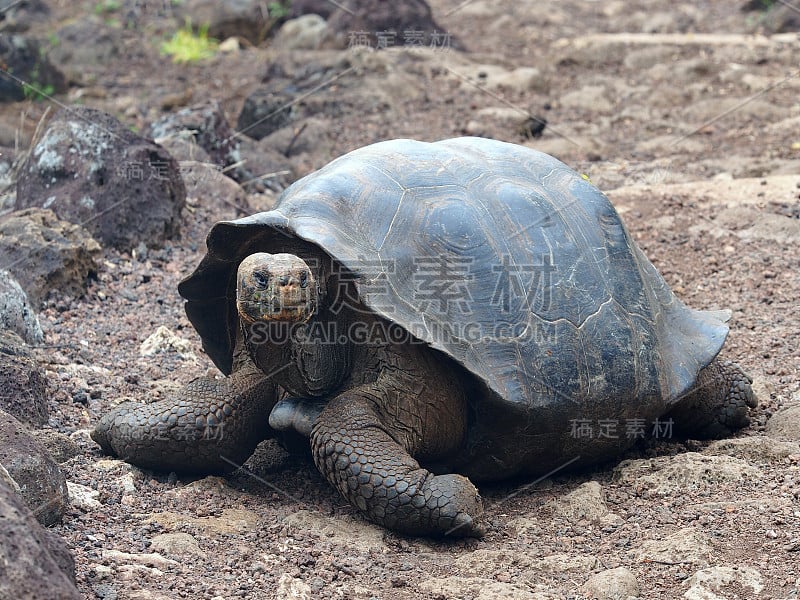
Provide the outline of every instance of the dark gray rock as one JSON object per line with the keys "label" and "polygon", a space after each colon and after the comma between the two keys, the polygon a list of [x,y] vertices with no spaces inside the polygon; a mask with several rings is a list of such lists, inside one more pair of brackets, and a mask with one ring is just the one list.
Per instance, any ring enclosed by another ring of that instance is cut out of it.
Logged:
{"label": "dark gray rock", "polygon": [[40,23],[47,18],[50,12],[49,8],[43,0],[23,0],[16,2],[4,2],[2,6],[6,7],[0,13],[0,30],[6,33],[18,33],[27,31],[35,23]]}
{"label": "dark gray rock", "polygon": [[[214,100],[187,107],[173,114],[166,115],[152,124],[147,131],[153,139],[176,138],[191,141],[204,150],[214,164],[222,169],[238,163],[242,160],[238,140],[228,122],[218,101]],[[226,175],[240,182],[250,179],[253,174],[245,167],[236,167],[224,170]]]}
{"label": "dark gray rock", "polygon": [[250,214],[250,210],[247,195],[239,184],[230,178],[222,174],[219,169],[207,163],[188,161],[182,165],[182,171],[190,203],[196,203],[201,206],[215,209],[223,214],[240,215]]}
{"label": "dark gray rock", "polygon": [[796,32],[800,31],[800,13],[796,7],[779,2],[775,2],[763,17],[763,26],[766,32],[771,34]]}
{"label": "dark gray rock", "polygon": [[251,179],[243,183],[244,190],[251,193],[268,189],[276,192],[280,192],[296,179],[296,174],[291,161],[281,152],[275,149],[264,146],[264,141],[257,141],[247,138],[242,138],[240,145],[240,153],[248,169],[252,174]]}
{"label": "dark gray rock", "polygon": [[430,6],[423,0],[397,0],[393,2],[386,2],[382,0],[361,0],[348,9],[338,8],[328,17],[328,40],[323,46],[342,48],[350,46],[357,42],[353,37],[357,32],[365,32],[372,48],[379,47],[378,33],[392,31],[397,34],[392,38],[384,37],[382,43],[386,46],[433,46],[441,48],[450,48],[463,49],[463,44],[453,35],[448,36],[446,30],[434,20]]}
{"label": "dark gray rock", "polygon": [[83,225],[101,243],[126,251],[143,242],[149,246],[159,246],[178,232],[181,211],[185,202],[185,190],[177,163],[163,147],[134,133],[111,115],[95,109],[76,107],[61,111],[52,119],[20,169],[17,185],[16,208],[38,207],[51,209],[62,219]]}
{"label": "dark gray rock", "polygon": [[774,2],[774,0],[748,0],[741,6],[741,11],[745,12],[756,11],[760,11],[767,10]]}
{"label": "dark gray rock", "polygon": [[396,66],[412,60],[408,54],[398,53],[391,59],[385,58],[386,53],[348,52],[342,53],[317,54],[315,60],[310,60],[288,73],[270,69],[262,76],[262,81],[282,95],[294,100],[292,108],[293,120],[292,125],[309,117],[323,117],[335,122],[349,114],[393,114],[395,105],[410,101],[417,96],[411,80],[397,73],[402,70]]}
{"label": "dark gray rock", "polygon": [[28,509],[4,481],[0,480],[0,598],[23,600],[30,599],[79,600],[81,596],[74,584],[74,560],[65,543],[53,533],[45,530],[36,520]]}
{"label": "dark gray rock", "polygon": [[8,330],[17,334],[26,342],[30,344],[40,344],[43,340],[43,333],[36,313],[30,304],[27,295],[13,276],[7,271],[0,268],[0,330]]}
{"label": "dark gray rock", "polygon": [[49,50],[49,56],[51,60],[67,73],[71,80],[80,82],[89,80],[91,75],[104,70],[109,63],[120,58],[124,52],[121,46],[121,39],[117,30],[104,22],[99,16],[91,15],[86,17],[70,21],[65,25],[57,30],[54,35],[59,41]]}
{"label": "dark gray rock", "polygon": [[50,290],[58,290],[58,294],[80,296],[86,291],[88,279],[97,272],[95,257],[101,250],[100,246],[83,227],[61,220],[50,210],[38,209],[28,209],[13,212],[0,222],[0,268],[8,269],[26,292],[31,303],[37,307]]}
{"label": "dark gray rock", "polygon": [[231,37],[241,37],[256,45],[262,42],[284,17],[273,10],[274,16],[270,14],[269,3],[255,0],[227,0],[223,2],[216,0],[186,0],[172,7],[174,14],[181,23],[188,19],[195,27],[208,26],[208,33],[211,37],[221,40]]}
{"label": "dark gray rock", "polygon": [[29,344],[40,344],[44,338],[42,327],[39,323],[39,318],[28,300],[28,296],[11,273],[0,268],[0,330],[6,330],[14,332]]}
{"label": "dark gray rock", "polygon": [[67,543],[63,538],[53,531],[47,529],[43,529],[45,546],[48,552],[61,572],[65,574],[72,585],[76,585],[75,563],[75,559]]}
{"label": "dark gray rock", "polygon": [[[193,133],[186,131],[184,135],[171,135],[167,137],[160,138],[158,143],[168,150],[168,151],[179,163],[182,177],[184,174],[183,162],[201,162],[216,166],[207,152],[197,144]],[[187,185],[187,198],[190,194]],[[185,185],[187,184],[185,176],[183,177]]]}
{"label": "dark gray rock", "polygon": [[290,94],[276,91],[269,87],[261,87],[248,94],[237,121],[237,131],[244,134],[253,139],[259,140],[289,124],[293,118],[293,108],[292,104],[293,98]]}
{"label": "dark gray rock", "polygon": [[7,412],[0,410],[0,462],[20,488],[20,496],[39,522],[46,526],[60,522],[69,503],[66,481],[58,466],[39,443],[35,441],[22,424]]}
{"label": "dark gray rock", "polygon": [[313,151],[320,145],[324,146],[329,138],[329,133],[332,129],[329,121],[323,118],[311,117],[294,124],[290,127],[286,127],[275,132],[262,140],[259,145],[265,150],[271,150],[277,152],[286,157],[292,157],[304,153]]}
{"label": "dark gray rock", "polygon": [[292,0],[289,11],[289,18],[295,18],[309,14],[316,14],[326,19],[337,9],[336,5],[328,0]]}
{"label": "dark gray rock", "polygon": [[760,13],[753,23],[754,28],[770,34],[800,31],[800,13],[796,7],[790,3],[772,0],[749,0],[740,7],[743,12],[756,12]]}
{"label": "dark gray rock", "polygon": [[[4,102],[13,101],[20,101],[30,97],[36,97],[40,91],[49,94],[64,92],[67,87],[66,77],[48,59],[45,52],[37,41],[21,35],[1,35],[0,40],[0,61],[7,72],[13,74],[14,78],[6,76],[0,77],[0,101]],[[30,87],[23,85],[27,83]]]}
{"label": "dark gray rock", "polygon": [[80,446],[70,437],[54,430],[46,429],[39,429],[30,431],[31,436],[46,450],[56,463],[61,464],[82,453]]}
{"label": "dark gray rock", "polygon": [[35,427],[47,424],[49,414],[48,407],[48,388],[43,371],[20,337],[10,331],[0,330],[0,409],[5,410],[23,423]]}

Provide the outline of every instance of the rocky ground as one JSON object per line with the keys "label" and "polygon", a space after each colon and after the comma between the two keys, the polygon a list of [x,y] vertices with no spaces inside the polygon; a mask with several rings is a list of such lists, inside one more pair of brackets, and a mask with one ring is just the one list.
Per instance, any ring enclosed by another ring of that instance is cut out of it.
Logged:
{"label": "rocky ground", "polygon": [[[179,598],[385,598],[499,599],[602,598],[797,598],[800,594],[800,324],[797,313],[800,290],[800,51],[796,13],[781,2],[771,11],[744,11],[728,2],[538,2],[434,0],[435,27],[453,38],[435,37],[439,48],[409,48],[413,36],[398,35],[383,49],[347,47],[354,41],[375,47],[383,29],[367,22],[341,26],[339,40],[315,22],[277,34],[274,42],[228,41],[210,60],[177,66],[161,55],[158,46],[184,22],[178,8],[162,2],[47,2],[49,14],[6,16],[4,23],[39,41],[64,78],[52,77],[53,101],[21,97],[0,106],[0,138],[9,188],[0,206],[12,210],[16,179],[26,175],[11,162],[41,137],[58,104],[81,104],[109,112],[129,129],[156,137],[175,157],[186,187],[178,233],[157,247],[127,242],[80,243],[91,268],[72,269],[89,285],[81,296],[60,283],[36,301],[44,340],[29,338],[47,381],[49,420],[40,433],[66,478],[71,503],[54,531],[65,539],[75,558],[77,586],[84,598],[132,600]],[[211,223],[269,207],[282,186],[349,150],[377,140],[402,137],[430,140],[467,134],[518,142],[556,155],[608,193],[635,238],[681,299],[696,308],[731,308],[731,333],[723,353],[751,373],[760,402],[749,427],[734,439],[710,443],[655,440],[598,470],[480,488],[487,507],[488,534],[481,540],[433,540],[400,536],[368,524],[323,481],[311,462],[265,442],[246,466],[227,478],[190,479],[143,471],[102,455],[87,434],[100,415],[124,399],[159,399],[212,368],[184,314],[175,285],[198,264]],[[180,140],[169,120],[183,108],[214,99],[233,128],[252,92],[293,110],[260,141],[242,137],[238,164],[220,134],[196,145]],[[16,231],[0,216],[0,245]],[[543,119],[548,123],[539,138],[529,135]]]}

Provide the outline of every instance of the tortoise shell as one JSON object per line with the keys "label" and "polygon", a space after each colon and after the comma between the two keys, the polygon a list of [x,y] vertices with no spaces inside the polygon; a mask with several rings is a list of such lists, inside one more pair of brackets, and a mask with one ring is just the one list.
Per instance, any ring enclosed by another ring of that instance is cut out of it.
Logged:
{"label": "tortoise shell", "polygon": [[587,180],[555,158],[529,148],[482,138],[458,138],[429,143],[402,139],[377,143],[352,151],[286,188],[273,210],[214,226],[207,237],[208,253],[195,272],[180,284],[188,316],[202,338],[205,350],[225,374],[232,369],[232,347],[237,325],[234,284],[238,262],[261,246],[296,237],[316,245],[354,275],[359,298],[365,307],[461,365],[485,391],[471,419],[484,433],[472,438],[478,445],[502,423],[516,422],[515,431],[524,431],[534,421],[538,432],[569,416],[659,416],[692,387],[698,373],[718,354],[729,329],[716,313],[692,310],[683,304],[636,245],[607,197]]}

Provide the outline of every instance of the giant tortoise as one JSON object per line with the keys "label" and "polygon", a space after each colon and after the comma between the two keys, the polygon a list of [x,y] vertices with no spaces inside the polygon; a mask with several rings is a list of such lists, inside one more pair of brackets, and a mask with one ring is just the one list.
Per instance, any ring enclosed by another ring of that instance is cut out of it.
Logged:
{"label": "giant tortoise", "polygon": [[288,187],[273,210],[214,226],[207,237],[208,252],[195,271],[178,286],[189,318],[202,339],[204,349],[226,378],[197,378],[173,399],[144,404],[123,404],[102,418],[92,436],[106,451],[145,468],[187,472],[221,472],[239,466],[265,437],[304,438],[320,471],[339,492],[374,522],[410,534],[481,535],[482,502],[472,482],[545,474],[566,464],[572,467],[610,460],[665,423],[686,436],[719,437],[745,425],[755,401],[748,376],[735,364],[716,358],[728,333],[724,312],[693,310],[682,304],[634,242],[607,197],[562,161],[525,147],[487,139],[460,138],[428,143],[409,140],[384,141],[350,152]]}

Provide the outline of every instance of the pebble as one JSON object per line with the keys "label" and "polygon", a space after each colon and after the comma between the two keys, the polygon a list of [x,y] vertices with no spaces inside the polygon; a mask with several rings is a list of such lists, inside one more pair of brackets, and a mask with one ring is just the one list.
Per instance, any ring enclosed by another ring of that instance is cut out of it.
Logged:
{"label": "pebble", "polygon": [[103,600],[117,600],[118,596],[116,589],[114,588],[112,584],[104,583],[93,587],[94,592],[97,597]]}
{"label": "pebble", "polygon": [[564,517],[574,523],[583,520],[590,522],[595,522],[600,520],[610,512],[605,500],[603,489],[600,483],[595,481],[589,481],[579,486],[574,490],[560,498],[554,500],[551,504],[556,515]]}
{"label": "pebble", "polygon": [[299,578],[292,577],[289,573],[284,573],[279,579],[275,597],[280,600],[311,600],[312,596],[312,590],[310,586]]}
{"label": "pebble", "polygon": [[192,343],[187,339],[180,337],[164,325],[158,327],[156,331],[147,338],[142,343],[140,347],[140,355],[146,357],[154,356],[159,353],[174,351],[182,358],[192,360],[198,360],[192,349]]}
{"label": "pebble", "polygon": [[787,440],[800,441],[800,403],[783,409],[775,413],[767,422],[765,432],[771,437]]}
{"label": "pebble", "polygon": [[161,553],[173,555],[204,555],[205,553],[201,550],[197,541],[194,537],[188,534],[179,532],[173,533],[166,533],[155,536],[151,540],[151,549]]}
{"label": "pebble", "polygon": [[643,541],[635,553],[637,560],[674,564],[680,563],[689,564],[707,565],[712,552],[712,548],[706,535],[694,528],[683,528],[672,534]]}
{"label": "pebble", "polygon": [[591,576],[580,590],[587,596],[597,600],[615,600],[639,596],[640,590],[638,581],[635,575],[628,569],[624,567],[619,567],[614,569],[603,571]]}
{"label": "pebble", "polygon": [[97,579],[103,579],[111,577],[113,574],[113,568],[106,565],[97,564],[95,565],[90,565],[94,572]]}
{"label": "pebble", "polygon": [[228,54],[233,53],[237,53],[241,50],[241,46],[238,38],[234,37],[229,37],[223,41],[219,44],[218,49],[220,52]]}
{"label": "pebble", "polygon": [[313,50],[319,47],[328,30],[326,20],[316,14],[306,14],[297,18],[286,21],[281,27],[275,36],[273,43],[277,46],[289,50]]}
{"label": "pebble", "polygon": [[121,489],[127,494],[131,494],[135,492],[137,488],[136,487],[134,478],[131,472],[126,474],[117,479],[116,482]]}
{"label": "pebble", "polygon": [[687,582],[691,585],[684,595],[685,600],[714,600],[720,597],[715,592],[721,592],[725,589],[731,589],[735,587],[741,587],[745,593],[744,597],[755,597],[764,589],[762,575],[756,569],[746,566],[731,567],[727,566],[713,566],[699,571],[692,575]]}
{"label": "pebble", "polygon": [[86,486],[72,482],[67,481],[67,487],[69,499],[72,506],[83,510],[88,511],[101,507],[102,503],[97,499],[100,494],[98,491]]}
{"label": "pebble", "polygon": [[763,471],[744,460],[729,456],[708,456],[695,452],[686,452],[673,457],[665,456],[649,459],[638,459],[621,461],[614,469],[614,478],[617,483],[628,485],[647,496],[667,496],[683,494],[686,489],[705,490],[723,482],[739,482],[743,480],[758,481],[763,477]]}
{"label": "pebble", "polygon": [[103,550],[101,555],[104,560],[123,564],[129,567],[136,566],[154,567],[157,569],[166,569],[171,567],[178,566],[179,563],[174,560],[166,558],[160,554],[156,553],[129,553],[111,549],[107,550]]}

